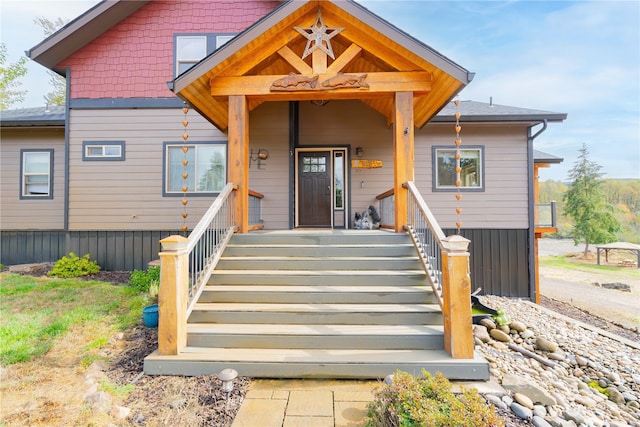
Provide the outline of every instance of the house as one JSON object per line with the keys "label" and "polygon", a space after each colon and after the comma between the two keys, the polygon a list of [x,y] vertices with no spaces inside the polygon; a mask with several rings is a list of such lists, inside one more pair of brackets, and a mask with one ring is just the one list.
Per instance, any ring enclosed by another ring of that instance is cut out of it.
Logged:
{"label": "house", "polygon": [[[534,138],[552,122],[564,121],[566,114],[452,99],[473,79],[474,74],[352,1],[262,1],[224,2],[119,0],[100,3],[27,52],[30,58],[67,77],[67,103],[64,109],[12,111],[2,115],[1,263],[7,264],[54,260],[69,252],[88,253],[105,269],[141,269],[161,251],[157,241],[193,228],[231,182],[235,187],[234,221],[240,235],[256,228],[265,230],[354,229],[355,215],[372,205],[381,209],[383,225],[402,234],[410,216],[407,206],[413,182],[445,234],[460,234],[470,240],[470,282],[485,293],[535,299],[535,173]],[[251,200],[259,199],[258,218],[251,218]],[[457,171],[456,154],[462,161]]]}

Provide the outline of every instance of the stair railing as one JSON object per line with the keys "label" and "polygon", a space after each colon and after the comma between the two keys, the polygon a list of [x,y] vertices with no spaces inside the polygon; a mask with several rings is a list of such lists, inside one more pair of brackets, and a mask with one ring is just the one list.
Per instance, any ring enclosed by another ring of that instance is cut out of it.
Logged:
{"label": "stair railing", "polygon": [[391,229],[395,228],[395,201],[394,188],[387,191],[376,196],[376,198],[379,202],[379,212],[381,219],[381,223],[380,228],[386,228]]}
{"label": "stair railing", "polygon": [[187,238],[177,235],[170,236],[162,240],[160,289],[158,297],[159,311],[158,342],[158,352],[163,355],[177,355],[186,345],[186,331],[187,319],[231,237],[236,230],[234,218],[234,185],[229,183],[224,188]]}
{"label": "stair railing", "polygon": [[405,226],[419,254],[421,262],[443,313],[445,349],[452,357],[459,359],[470,359],[474,357],[472,330],[471,303],[471,287],[468,246],[470,241],[459,235],[454,235],[446,237],[444,233],[414,183],[410,181],[402,186],[408,190],[408,222]]}

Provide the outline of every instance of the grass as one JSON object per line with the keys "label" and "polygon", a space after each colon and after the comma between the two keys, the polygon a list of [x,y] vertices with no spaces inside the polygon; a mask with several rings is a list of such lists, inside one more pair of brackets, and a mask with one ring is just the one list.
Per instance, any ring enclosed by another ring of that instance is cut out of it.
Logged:
{"label": "grass", "polygon": [[576,271],[592,273],[606,273],[622,279],[631,280],[640,280],[640,269],[636,268],[607,265],[598,265],[595,260],[587,262],[583,260],[573,258],[564,256],[543,256],[545,257],[540,257],[539,262],[541,266],[560,268],[566,269],[572,271]]}
{"label": "grass", "polygon": [[0,364],[4,366],[32,360],[46,354],[58,340],[62,339],[70,333],[82,333],[90,337],[89,345],[84,347],[78,357],[86,357],[89,353],[106,345],[110,333],[132,327],[140,320],[142,307],[147,304],[147,297],[126,286],[114,286],[108,283],[70,279],[39,278],[5,273],[0,273]]}

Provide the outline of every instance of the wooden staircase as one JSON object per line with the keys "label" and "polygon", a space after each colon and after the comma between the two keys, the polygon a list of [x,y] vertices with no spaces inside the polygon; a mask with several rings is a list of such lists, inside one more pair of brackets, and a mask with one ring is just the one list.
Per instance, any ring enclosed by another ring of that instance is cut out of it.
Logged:
{"label": "wooden staircase", "polygon": [[187,346],[179,356],[162,356],[154,353],[145,359],[144,370],[146,374],[179,375],[198,375],[215,374],[225,368],[234,368],[242,375],[252,377],[285,378],[381,378],[398,369],[417,374],[424,368],[432,373],[441,372],[449,379],[485,380],[489,379],[489,367],[485,359],[453,360],[443,349],[443,320],[441,311],[429,286],[414,247],[408,235],[379,231],[350,231],[288,231],[254,232],[233,237],[189,318],[187,326]]}

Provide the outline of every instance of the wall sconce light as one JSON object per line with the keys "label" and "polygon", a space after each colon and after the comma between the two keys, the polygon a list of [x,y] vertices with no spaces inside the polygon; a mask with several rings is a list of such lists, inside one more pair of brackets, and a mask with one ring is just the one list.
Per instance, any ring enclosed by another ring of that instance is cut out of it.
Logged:
{"label": "wall sconce light", "polygon": [[233,390],[235,377],[236,379],[239,373],[235,370],[230,368],[225,368],[218,374],[218,378],[222,381],[222,391],[228,394]]}
{"label": "wall sconce light", "polygon": [[311,104],[322,107],[323,106],[327,105],[330,101],[328,100],[310,100]]}
{"label": "wall sconce light", "polygon": [[356,156],[358,157],[362,157],[363,155],[363,151],[364,151],[362,147],[357,147],[355,150]]}
{"label": "wall sconce light", "polygon": [[262,166],[262,161],[267,159],[269,156],[269,152],[265,149],[258,149],[255,153],[253,149],[252,149],[250,153],[250,162],[249,167],[251,167],[251,163],[254,162],[258,161],[258,169],[263,169]]}

